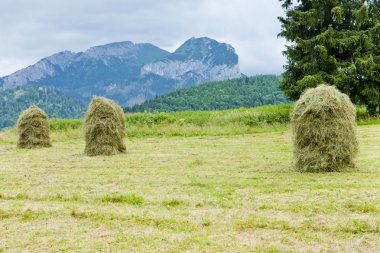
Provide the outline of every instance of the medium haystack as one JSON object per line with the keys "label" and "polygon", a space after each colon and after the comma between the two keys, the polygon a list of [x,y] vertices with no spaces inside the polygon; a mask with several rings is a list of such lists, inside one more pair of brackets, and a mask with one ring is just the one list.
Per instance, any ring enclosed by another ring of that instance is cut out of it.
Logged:
{"label": "medium haystack", "polygon": [[84,153],[89,156],[104,155],[111,155],[119,153],[126,153],[126,147],[124,143],[125,131],[125,123],[123,110],[112,100],[101,97],[93,97],[86,113],[84,124],[85,138],[86,144]]}
{"label": "medium haystack", "polygon": [[294,153],[295,166],[298,171],[303,172],[322,172],[341,171],[350,167],[354,167],[354,159],[358,151],[358,142],[356,134],[356,117],[355,108],[348,96],[338,91],[335,87],[322,84],[316,88],[308,89],[295,104],[291,117],[293,129]]}
{"label": "medium haystack", "polygon": [[20,148],[32,148],[51,147],[49,126],[47,114],[43,110],[38,107],[34,105],[21,113],[18,120],[17,125],[17,129],[19,136],[17,147]]}

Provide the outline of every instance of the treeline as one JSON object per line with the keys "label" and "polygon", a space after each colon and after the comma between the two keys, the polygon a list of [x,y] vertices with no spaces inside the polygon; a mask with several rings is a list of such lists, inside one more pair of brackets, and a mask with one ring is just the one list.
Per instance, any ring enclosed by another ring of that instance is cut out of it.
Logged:
{"label": "treeline", "polygon": [[48,114],[50,118],[74,118],[83,117],[85,107],[77,100],[63,93],[52,88],[47,87],[25,86],[24,86],[9,90],[0,91],[0,128],[8,127],[15,124],[20,113],[22,111],[34,104],[43,109]]}
{"label": "treeline", "polygon": [[223,81],[211,82],[172,92],[132,107],[125,108],[125,112],[151,112],[197,110],[222,110],[242,107],[247,108],[271,104],[283,104],[289,102],[288,98],[279,88],[280,77],[273,75],[259,75],[251,77],[245,77]]}

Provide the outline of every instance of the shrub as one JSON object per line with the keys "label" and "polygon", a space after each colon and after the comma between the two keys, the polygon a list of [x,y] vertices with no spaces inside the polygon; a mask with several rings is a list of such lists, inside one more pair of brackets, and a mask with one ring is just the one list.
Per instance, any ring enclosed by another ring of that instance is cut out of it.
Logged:
{"label": "shrub", "polygon": [[356,134],[355,109],[348,96],[338,91],[335,87],[322,84],[316,88],[308,89],[295,104],[291,116],[293,130],[294,152],[295,165],[297,170],[303,172],[317,172],[340,171],[350,167],[354,167],[354,159],[358,151],[358,142]]}
{"label": "shrub", "polygon": [[85,138],[86,144],[84,153],[89,156],[104,155],[111,155],[119,153],[126,153],[126,147],[124,143],[125,131],[125,125],[124,114],[121,108],[112,100],[101,97],[94,96],[89,106],[85,116],[84,124]]}
{"label": "shrub", "polygon": [[19,136],[17,144],[17,148],[32,148],[51,147],[49,127],[47,114],[37,106],[33,105],[21,113],[18,120],[17,125],[17,129]]}

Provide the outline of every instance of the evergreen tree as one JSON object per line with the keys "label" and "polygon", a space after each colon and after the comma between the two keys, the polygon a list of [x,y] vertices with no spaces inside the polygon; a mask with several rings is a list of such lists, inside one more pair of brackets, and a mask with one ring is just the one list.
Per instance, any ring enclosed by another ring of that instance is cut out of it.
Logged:
{"label": "evergreen tree", "polygon": [[371,114],[376,114],[376,107],[380,107],[380,0],[279,0],[286,12],[286,17],[278,17],[282,25],[282,30],[279,36],[284,37],[290,42],[284,53],[287,59],[284,76],[280,86],[291,99],[298,99],[303,90],[310,87],[314,87],[324,82],[334,85],[349,96],[356,103],[365,104]]}

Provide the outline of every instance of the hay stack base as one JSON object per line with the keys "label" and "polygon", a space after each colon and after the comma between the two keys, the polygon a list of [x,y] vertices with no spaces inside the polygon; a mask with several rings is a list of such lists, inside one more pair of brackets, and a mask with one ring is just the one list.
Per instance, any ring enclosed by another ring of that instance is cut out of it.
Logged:
{"label": "hay stack base", "polygon": [[355,167],[354,159],[358,151],[358,142],[356,134],[356,118],[355,108],[348,96],[342,93],[332,86],[325,85],[321,85],[316,88],[306,90],[306,91],[295,104],[291,117],[293,132],[295,166],[298,171],[303,172],[326,172],[341,171],[350,168]]}
{"label": "hay stack base", "polygon": [[19,136],[17,147],[20,148],[34,148],[51,147],[49,126],[47,114],[43,110],[38,107],[34,105],[21,113],[18,120],[17,125],[17,129]]}
{"label": "hay stack base", "polygon": [[112,100],[101,97],[93,97],[85,116],[84,124],[85,138],[86,144],[84,153],[89,156],[106,155],[113,155],[119,153],[126,153],[126,147],[124,143],[125,131],[124,111],[114,102]]}

